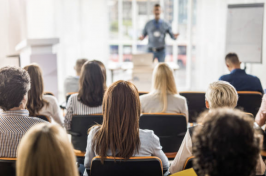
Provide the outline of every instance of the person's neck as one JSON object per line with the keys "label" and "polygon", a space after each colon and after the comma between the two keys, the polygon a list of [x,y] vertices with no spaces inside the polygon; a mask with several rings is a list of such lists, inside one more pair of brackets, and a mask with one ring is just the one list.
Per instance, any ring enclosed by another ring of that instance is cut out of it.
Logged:
{"label": "person's neck", "polygon": [[241,69],[240,66],[236,66],[232,67],[232,68],[230,72],[236,69]]}
{"label": "person's neck", "polygon": [[160,20],[160,16],[156,17],[158,16],[155,16],[155,20],[158,21]]}

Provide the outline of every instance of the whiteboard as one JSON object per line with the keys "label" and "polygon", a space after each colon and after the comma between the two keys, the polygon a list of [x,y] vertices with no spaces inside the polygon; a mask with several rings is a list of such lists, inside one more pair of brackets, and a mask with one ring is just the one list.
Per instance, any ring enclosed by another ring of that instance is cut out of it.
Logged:
{"label": "whiteboard", "polygon": [[226,43],[226,48],[225,46],[226,53],[233,52],[237,54],[241,62],[250,63],[262,63],[262,59],[263,37],[263,30],[264,8],[264,3],[258,3],[256,4],[246,4],[228,5],[227,20]]}

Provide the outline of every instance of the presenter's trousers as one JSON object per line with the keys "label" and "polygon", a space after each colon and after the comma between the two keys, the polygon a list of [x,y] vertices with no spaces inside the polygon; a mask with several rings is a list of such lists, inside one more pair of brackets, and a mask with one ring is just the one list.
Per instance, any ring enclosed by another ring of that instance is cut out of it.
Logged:
{"label": "presenter's trousers", "polygon": [[156,57],[158,60],[158,62],[164,62],[165,60],[165,58],[166,54],[165,49],[163,49],[159,51],[153,51],[152,49],[148,49],[149,54],[150,53],[153,53],[153,61]]}

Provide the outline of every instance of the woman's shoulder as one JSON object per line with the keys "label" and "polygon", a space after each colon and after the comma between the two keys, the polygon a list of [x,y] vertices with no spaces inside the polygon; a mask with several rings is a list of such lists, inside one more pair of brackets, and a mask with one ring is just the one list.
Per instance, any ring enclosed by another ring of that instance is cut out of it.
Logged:
{"label": "woman's shoulder", "polygon": [[186,101],[186,98],[183,96],[179,94],[172,94],[172,97],[177,100],[182,101]]}
{"label": "woman's shoulder", "polygon": [[154,135],[154,131],[153,130],[143,129],[139,129],[139,133],[140,137],[145,137],[145,138],[149,137],[153,137]]}
{"label": "woman's shoulder", "polygon": [[43,95],[43,99],[49,102],[50,103],[54,103],[52,104],[57,103],[57,100],[55,96],[49,95]]}

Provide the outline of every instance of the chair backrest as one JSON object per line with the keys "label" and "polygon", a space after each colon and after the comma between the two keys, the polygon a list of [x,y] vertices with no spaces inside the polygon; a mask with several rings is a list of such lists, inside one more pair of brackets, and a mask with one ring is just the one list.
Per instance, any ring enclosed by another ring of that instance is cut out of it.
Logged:
{"label": "chair backrest", "polygon": [[139,94],[139,96],[144,95],[150,93],[148,92],[144,92],[140,91]]}
{"label": "chair backrest", "polygon": [[183,167],[183,171],[184,170],[188,169],[193,168],[193,159],[196,157],[192,156],[188,158],[187,159]]}
{"label": "chair backrest", "polygon": [[162,176],[163,173],[162,164],[161,160],[157,157],[131,157],[130,159],[126,160],[119,158],[107,157],[103,164],[101,163],[100,158],[101,157],[96,157],[92,159],[92,160],[90,172],[90,176],[146,176],[150,175],[155,176]]}
{"label": "chair backrest", "polygon": [[16,158],[0,158],[0,175],[7,176],[16,176]]}
{"label": "chair backrest", "polygon": [[261,105],[262,99],[263,94],[259,92],[249,91],[238,91],[238,95],[239,97],[237,105],[237,108],[243,110],[243,111],[251,113],[255,117],[257,113],[258,112]]}
{"label": "chair backrest", "polygon": [[72,94],[75,94],[79,92],[70,92],[66,94],[66,102],[67,104],[68,100]]}
{"label": "chair backrest", "polygon": [[50,122],[51,122],[50,118],[48,116],[39,114],[35,116],[45,121]]}
{"label": "chair backrest", "polygon": [[178,114],[158,113],[147,113],[141,115],[139,125],[141,130],[142,129],[148,129],[153,130],[156,135],[160,138],[160,142],[162,146],[165,153],[177,152],[178,151],[183,139],[185,134],[187,130],[187,124],[185,114]]}
{"label": "chair backrest", "polygon": [[48,95],[55,96],[52,92],[44,92],[44,95]]}
{"label": "chair backrest", "polygon": [[85,151],[86,149],[87,141],[88,129],[94,125],[98,124],[102,124],[103,119],[103,115],[101,114],[94,114],[90,115],[73,115],[71,125],[71,130],[68,132],[72,135],[71,140],[75,150]]}
{"label": "chair backrest", "polygon": [[187,101],[189,113],[189,122],[192,123],[196,122],[199,115],[206,110],[205,101],[205,92],[180,92],[180,95],[185,97]]}

